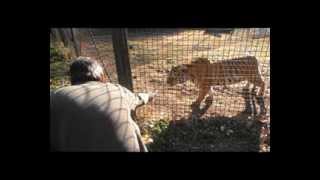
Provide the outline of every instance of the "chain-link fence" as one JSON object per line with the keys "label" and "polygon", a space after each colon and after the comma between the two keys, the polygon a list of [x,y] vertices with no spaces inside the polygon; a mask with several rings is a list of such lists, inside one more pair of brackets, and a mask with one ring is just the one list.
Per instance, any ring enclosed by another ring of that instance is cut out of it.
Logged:
{"label": "chain-link fence", "polygon": [[79,38],[81,38],[80,42],[81,50],[81,56],[86,56],[91,57],[97,60],[104,66],[108,79],[109,82],[116,83],[118,82],[115,61],[112,39],[112,36],[111,29],[107,28],[93,29],[89,28],[89,29],[85,28],[83,29],[78,29],[79,33]]}
{"label": "chain-link fence", "polygon": [[[200,83],[204,83],[213,89],[208,92],[206,96],[212,92],[213,96],[213,102],[203,115],[208,117],[217,116],[223,116],[230,117],[235,116],[245,110],[253,115],[258,114],[265,109],[266,110],[264,118],[269,118],[270,54],[269,49],[270,45],[269,38],[270,29],[262,28],[255,28],[245,29],[239,28],[231,29],[129,29],[128,36],[130,60],[131,64],[134,89],[136,91],[159,91],[159,97],[151,104],[140,109],[139,113],[141,118],[150,119],[163,119],[178,120],[182,118],[190,116],[192,112],[192,104],[203,90]],[[212,66],[208,65],[196,67],[186,74],[190,73],[194,76],[206,76],[197,82],[197,77],[194,77],[194,82],[190,81],[185,81],[172,86],[168,85],[168,76],[173,79],[184,78],[178,73],[183,73],[182,70],[177,69],[176,75],[172,74],[174,67],[180,67],[186,65],[192,65],[194,60],[200,57],[209,60],[209,64],[217,64],[217,66]],[[265,93],[261,101],[251,102],[249,108],[247,101],[250,95],[254,95],[254,93],[246,93],[246,84],[244,81],[261,77],[265,85]],[[257,65],[260,72],[255,76],[255,64],[245,57],[254,56],[258,61]],[[231,79],[240,79],[230,83],[226,81]],[[222,79],[219,83],[211,79]],[[205,101],[202,101],[200,105],[205,106]],[[230,64],[224,64],[221,62],[227,62]],[[233,61],[227,61],[231,59],[236,59]],[[216,68],[211,70],[208,68]],[[207,74],[203,74],[206,70]],[[255,106],[255,110],[251,108]]]}
{"label": "chain-link fence", "polygon": [[[147,121],[167,120],[176,122],[193,117],[202,118],[223,117],[244,120],[258,120],[270,123],[270,28],[162,28],[138,29],[128,28],[127,33],[127,41],[133,88],[135,92],[157,91],[158,95],[153,102],[138,109],[137,116],[138,120]],[[78,29],[82,56],[90,56],[100,61],[104,66],[110,82],[118,83],[118,77],[112,39],[112,29],[91,29]]]}
{"label": "chain-link fence", "polygon": [[[190,136],[190,140],[196,136],[203,137],[195,141],[191,140],[185,144],[181,143],[186,138],[177,138],[179,129],[176,125],[172,130],[174,135],[167,139],[168,143],[162,144],[163,150],[184,151],[205,151],[214,144],[215,148],[210,148],[211,151],[250,151],[260,146],[260,151],[268,151],[270,136],[270,28],[215,28],[203,29],[199,28],[189,29],[151,29],[128,29],[128,39],[130,60],[134,91],[158,91],[159,95],[153,102],[137,110],[138,119],[144,121],[157,121],[165,119],[176,123],[207,121],[213,127],[221,127],[201,135],[201,131],[205,131],[206,127],[197,128],[197,124],[191,123],[194,128],[183,136]],[[214,132],[222,132],[211,136],[209,146],[206,140],[207,135]],[[238,129],[245,129],[249,127],[250,134],[242,133]],[[217,141],[212,137],[219,137],[223,134],[228,136]],[[262,126],[253,123],[258,121],[268,122]],[[233,137],[234,141],[230,140],[230,134],[236,132]],[[260,145],[255,147],[257,141]],[[253,129],[258,129],[256,134]],[[229,130],[224,130],[225,126]],[[231,141],[231,146],[227,147]]]}

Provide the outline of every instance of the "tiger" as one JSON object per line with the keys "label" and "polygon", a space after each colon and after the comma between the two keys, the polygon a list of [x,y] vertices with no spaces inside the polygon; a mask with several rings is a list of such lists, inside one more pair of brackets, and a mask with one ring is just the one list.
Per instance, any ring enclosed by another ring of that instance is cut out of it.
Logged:
{"label": "tiger", "polygon": [[168,71],[167,84],[173,86],[177,84],[181,84],[189,80],[196,84],[195,85],[199,87],[199,94],[195,102],[192,103],[192,106],[199,106],[207,94],[211,94],[212,88],[214,86],[223,86],[225,90],[227,85],[238,83],[243,81],[247,81],[247,87],[249,87],[250,83],[254,85],[254,90],[258,85],[260,88],[260,92],[259,90],[258,95],[262,97],[264,95],[265,87],[265,83],[262,78],[257,58],[253,56],[246,56],[244,57],[229,59],[212,63],[206,58],[201,57],[197,58],[189,64],[184,64],[172,67],[170,71]]}

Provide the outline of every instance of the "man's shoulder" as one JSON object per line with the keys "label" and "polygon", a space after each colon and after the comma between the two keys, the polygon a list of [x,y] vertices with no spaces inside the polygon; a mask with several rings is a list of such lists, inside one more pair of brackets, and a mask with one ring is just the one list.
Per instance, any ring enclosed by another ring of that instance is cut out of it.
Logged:
{"label": "man's shoulder", "polygon": [[52,92],[53,95],[58,94],[59,94],[70,91],[80,88],[82,87],[79,85],[70,85],[72,86],[67,86],[59,88],[53,91]]}
{"label": "man's shoulder", "polygon": [[50,91],[50,95],[64,95],[78,93],[85,91],[87,92],[92,90],[93,91],[98,92],[100,88],[101,91],[105,91],[105,89],[113,90],[116,89],[123,88],[120,85],[111,83],[105,83],[93,81],[89,81],[91,82],[88,82],[80,84],[72,85],[64,87],[62,87],[54,91]]}
{"label": "man's shoulder", "polygon": [[112,92],[112,94],[116,93],[133,94],[133,93],[124,87],[119,84],[113,83],[92,82],[90,82],[81,84],[62,87],[54,91],[50,92],[50,94],[52,97],[61,96],[72,96],[81,94],[85,94],[91,92],[90,94],[92,95],[96,94],[100,94],[103,92]]}

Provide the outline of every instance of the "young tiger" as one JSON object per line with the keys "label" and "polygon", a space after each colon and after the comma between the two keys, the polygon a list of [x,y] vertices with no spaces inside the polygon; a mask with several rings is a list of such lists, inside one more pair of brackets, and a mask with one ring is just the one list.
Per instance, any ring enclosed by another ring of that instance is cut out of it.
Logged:
{"label": "young tiger", "polygon": [[254,56],[247,56],[245,57],[225,60],[218,62],[210,63],[209,59],[203,58],[198,58],[190,64],[185,64],[173,67],[169,73],[167,80],[167,83],[171,86],[182,83],[187,82],[185,81],[190,80],[198,86],[200,91],[198,97],[193,105],[199,106],[202,101],[212,86],[224,86],[241,82],[242,81],[247,81],[247,87],[249,87],[249,83],[253,84],[254,88],[259,85],[260,90],[258,93],[259,97],[264,95],[265,85],[260,73],[258,61]]}

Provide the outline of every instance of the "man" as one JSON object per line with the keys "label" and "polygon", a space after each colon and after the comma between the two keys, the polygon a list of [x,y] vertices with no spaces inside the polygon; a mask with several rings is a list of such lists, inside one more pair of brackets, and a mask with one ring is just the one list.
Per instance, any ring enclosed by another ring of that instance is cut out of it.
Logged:
{"label": "man", "polygon": [[139,128],[132,118],[131,113],[137,107],[147,103],[155,96],[155,93],[139,93],[135,94],[123,87],[117,84],[107,83],[103,69],[98,62],[86,57],[79,57],[70,65],[71,86],[61,88],[54,92],[50,96],[51,119],[50,130],[51,146],[54,151],[113,151],[136,152],[147,152],[147,149],[142,141]]}

